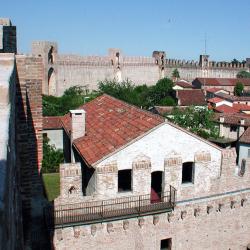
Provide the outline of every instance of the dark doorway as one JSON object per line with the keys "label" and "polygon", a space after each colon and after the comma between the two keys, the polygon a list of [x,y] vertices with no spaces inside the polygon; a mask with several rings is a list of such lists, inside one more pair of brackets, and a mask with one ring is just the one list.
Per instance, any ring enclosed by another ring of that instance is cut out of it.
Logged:
{"label": "dark doorway", "polygon": [[119,170],[118,173],[118,192],[121,192],[132,191],[132,187],[131,182],[132,182],[131,177],[131,170],[127,169],[125,170]]}
{"label": "dark doorway", "polygon": [[161,240],[161,246],[160,250],[171,250],[172,240],[170,237],[169,239],[167,239]]}
{"label": "dark doorway", "polygon": [[162,190],[162,178],[163,180],[162,173],[164,172],[160,171],[156,171],[151,173],[151,203],[161,202]]}

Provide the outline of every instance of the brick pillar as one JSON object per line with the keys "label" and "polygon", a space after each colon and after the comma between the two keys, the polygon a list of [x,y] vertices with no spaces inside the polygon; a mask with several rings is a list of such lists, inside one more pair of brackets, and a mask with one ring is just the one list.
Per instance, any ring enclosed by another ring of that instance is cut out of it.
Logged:
{"label": "brick pillar", "polygon": [[139,156],[135,158],[132,164],[132,190],[134,195],[141,195],[150,194],[151,188],[151,163],[150,158],[144,155],[139,155]]}
{"label": "brick pillar", "polygon": [[96,185],[95,189],[97,194],[103,196],[113,198],[115,198],[117,194],[118,190],[118,170],[117,163],[112,163],[104,166],[98,167],[95,172],[96,176]]}
{"label": "brick pillar", "polygon": [[64,200],[66,202],[64,203],[71,202],[79,202],[79,198],[83,198],[82,185],[82,178],[81,165],[82,164],[78,163],[71,164],[73,163],[69,164],[61,164],[60,167],[60,198]]}
{"label": "brick pillar", "polygon": [[173,153],[166,157],[164,161],[164,192],[170,191],[169,190],[169,186],[171,185],[177,189],[180,187],[182,179],[182,160],[181,156],[175,153]]}

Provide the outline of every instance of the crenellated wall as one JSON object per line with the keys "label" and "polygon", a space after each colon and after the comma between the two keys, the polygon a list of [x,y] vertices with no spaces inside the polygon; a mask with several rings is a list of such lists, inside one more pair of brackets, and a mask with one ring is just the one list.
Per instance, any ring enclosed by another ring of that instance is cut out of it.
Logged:
{"label": "crenellated wall", "polygon": [[[211,191],[203,190],[201,185],[199,194],[194,191],[194,186],[181,187],[179,183],[181,182],[181,168],[182,158],[177,154],[172,155],[165,159],[165,181],[173,185],[177,188],[177,202],[176,206],[172,212],[162,212],[158,214],[125,219],[115,220],[107,222],[84,225],[79,224],[74,226],[59,227],[54,230],[53,235],[53,242],[55,249],[59,250],[67,248],[84,249],[86,248],[95,250],[102,249],[106,250],[120,249],[124,250],[131,249],[155,250],[160,249],[161,240],[166,239],[171,239],[172,245],[172,250],[190,249],[195,250],[206,249],[217,250],[230,249],[245,250],[250,242],[249,234],[250,222],[249,218],[250,214],[250,187],[249,183],[250,175],[250,160],[247,160],[246,170],[243,176],[239,175],[235,160],[236,155],[234,149],[226,149],[221,152],[222,158],[219,175],[212,182]],[[141,179],[139,190],[141,190],[149,184],[150,179],[145,176],[150,176],[151,168],[150,162],[148,157],[141,155],[133,162],[133,177],[135,181],[134,185],[136,186],[137,180]],[[206,152],[200,152],[195,155],[196,168],[201,170],[200,177],[196,175],[196,179],[207,177],[202,171],[207,168],[212,156]],[[111,175],[104,171],[99,170],[110,180],[112,180]],[[108,169],[107,165],[104,169]]]}
{"label": "crenellated wall", "polygon": [[[209,61],[209,55],[201,55],[199,62],[173,59],[167,59],[164,51],[154,51],[152,57],[132,56],[125,56],[120,49],[109,49],[107,56],[92,56],[64,55],[58,54],[57,44],[53,42],[34,42],[32,45],[32,54],[42,56],[45,70],[43,80],[43,93],[59,96],[68,88],[75,85],[79,85],[84,87],[88,90],[96,90],[98,87],[98,82],[106,79],[119,81],[126,80],[130,80],[137,85],[145,84],[150,85],[154,84],[160,79],[164,77],[172,78],[173,69],[177,68],[180,74],[180,78],[191,81],[198,77],[208,77],[231,78],[235,78],[238,72],[242,70],[249,71],[249,63],[243,64],[235,64],[224,62],[219,62]],[[52,51],[53,60],[49,60]]]}

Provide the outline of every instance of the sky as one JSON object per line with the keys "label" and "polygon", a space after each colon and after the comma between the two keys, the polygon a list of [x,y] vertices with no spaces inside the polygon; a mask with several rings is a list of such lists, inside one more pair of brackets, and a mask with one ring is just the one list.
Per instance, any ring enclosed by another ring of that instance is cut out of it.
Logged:
{"label": "sky", "polygon": [[210,56],[210,60],[223,61],[230,61],[235,58],[241,61],[250,56],[250,0],[170,0],[115,0],[29,0],[13,0],[1,2],[0,17],[9,17],[13,25],[17,26],[18,53],[30,53],[32,41],[45,40],[58,42],[59,53],[66,54],[97,55],[106,55],[108,48],[120,48],[125,55],[151,56],[154,50],[162,50],[166,52],[167,58],[171,58],[191,60],[198,60],[199,55],[205,53],[205,39],[206,41],[206,51]]}

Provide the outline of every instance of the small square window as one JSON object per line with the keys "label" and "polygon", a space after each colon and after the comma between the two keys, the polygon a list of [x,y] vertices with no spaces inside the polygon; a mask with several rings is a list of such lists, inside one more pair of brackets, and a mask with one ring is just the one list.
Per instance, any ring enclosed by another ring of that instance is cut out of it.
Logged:
{"label": "small square window", "polygon": [[172,246],[172,240],[170,237],[169,239],[165,239],[161,240],[161,243],[160,250],[171,250]]}
{"label": "small square window", "polygon": [[231,126],[230,127],[230,132],[236,132],[237,130],[237,126],[233,125]]}
{"label": "small square window", "polygon": [[132,180],[131,176],[131,172],[133,171],[127,169],[125,170],[119,170],[118,173],[118,192],[121,192],[132,191],[131,178]]}
{"label": "small square window", "polygon": [[185,183],[193,183],[194,181],[194,163],[192,162],[185,162],[184,164],[183,162],[182,169],[182,181],[183,185]]}

